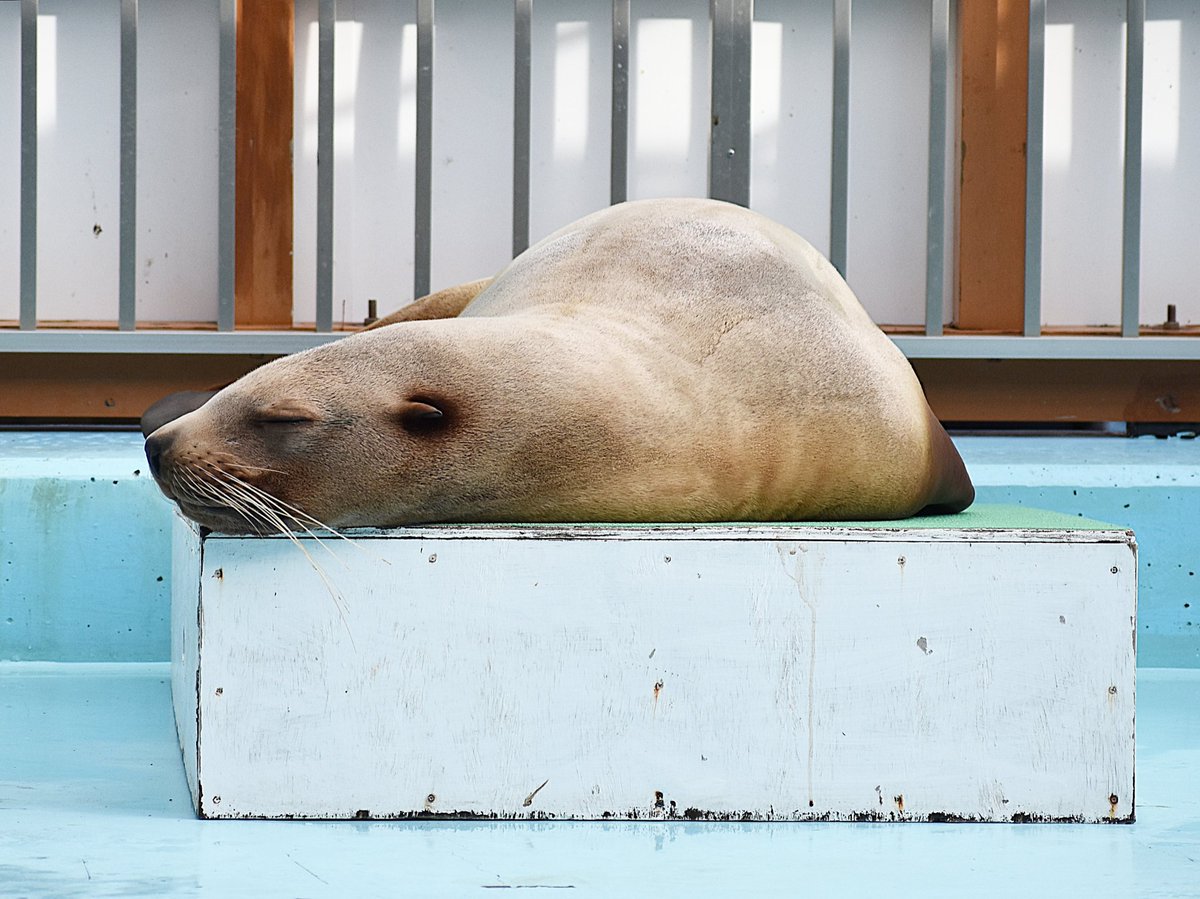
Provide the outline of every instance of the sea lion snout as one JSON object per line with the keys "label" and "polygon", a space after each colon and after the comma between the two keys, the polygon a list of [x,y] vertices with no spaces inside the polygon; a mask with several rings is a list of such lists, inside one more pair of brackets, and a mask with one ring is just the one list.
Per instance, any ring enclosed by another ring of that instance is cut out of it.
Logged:
{"label": "sea lion snout", "polygon": [[160,478],[163,453],[168,447],[172,438],[166,435],[159,435],[159,428],[147,438],[145,445],[145,452],[151,473],[156,479]]}
{"label": "sea lion snout", "polygon": [[144,450],[150,471],[156,482],[165,495],[174,500],[177,494],[170,486],[174,479],[172,475],[173,466],[177,466],[179,427],[173,422],[168,422],[155,430],[145,441]]}
{"label": "sea lion snout", "polygon": [[[233,533],[262,533],[280,530],[273,520],[285,507],[283,500],[266,493],[258,484],[269,474],[267,469],[248,465],[231,458],[221,447],[226,446],[206,426],[206,422],[192,420],[190,415],[160,427],[145,440],[145,452],[148,465],[158,487],[167,498],[176,503],[184,514],[206,527]],[[273,491],[276,495],[282,493],[275,484]]]}

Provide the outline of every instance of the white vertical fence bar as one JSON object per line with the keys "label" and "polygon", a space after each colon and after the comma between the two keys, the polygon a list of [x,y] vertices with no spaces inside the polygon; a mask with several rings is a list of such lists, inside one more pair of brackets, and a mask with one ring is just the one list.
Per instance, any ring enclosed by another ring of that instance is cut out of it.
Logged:
{"label": "white vertical fence bar", "polygon": [[1041,280],[1043,172],[1044,51],[1045,47],[1045,0],[1029,0],[1028,80],[1026,160],[1026,217],[1024,284],[1024,336],[1039,336],[1041,331]]}
{"label": "white vertical fence bar", "polygon": [[38,154],[37,97],[37,59],[38,47],[37,32],[38,0],[22,0],[21,13],[21,44],[20,57],[21,75],[20,128],[21,132],[20,173],[20,224],[19,325],[22,330],[35,329],[37,320],[37,176]]}
{"label": "white vertical fence bar", "polygon": [[320,0],[318,16],[318,119],[316,261],[316,331],[327,332],[332,330],[333,288],[334,162],[334,71],[336,0]]}
{"label": "white vertical fence bar", "polygon": [[419,298],[430,293],[431,265],[432,157],[432,104],[434,0],[417,0],[417,64],[416,87],[415,181],[414,264],[414,298]]}
{"label": "white vertical fence bar", "polygon": [[235,324],[235,315],[236,131],[236,78],[237,0],[220,0],[220,24],[218,72],[218,331],[233,331]]}
{"label": "white vertical fence bar", "polygon": [[943,334],[945,259],[945,196],[948,64],[950,0],[931,0],[928,190],[925,331],[927,336],[938,336]]}
{"label": "white vertical fence bar", "polygon": [[630,0],[612,0],[612,74],[610,176],[610,203],[614,205],[627,200],[628,170],[628,114],[629,76],[628,72],[630,19]]}
{"label": "white vertical fence bar", "polygon": [[118,315],[119,329],[123,331],[134,330],[136,321],[136,242],[137,118],[137,66],[138,0],[121,0],[120,37],[120,70],[119,205],[119,266]]}
{"label": "white vertical fence bar", "polygon": [[1122,302],[1121,331],[1122,337],[1137,337],[1139,329],[1140,290],[1141,187],[1142,151],[1142,125],[1145,0],[1127,0],[1124,181],[1123,192]]}
{"label": "white vertical fence bar", "polygon": [[832,98],[831,201],[830,261],[842,275],[846,276],[848,245],[848,202],[849,184],[848,175],[850,79],[850,52],[852,0],[834,0],[834,32]]}
{"label": "white vertical fence bar", "polygon": [[512,254],[515,258],[529,246],[530,165],[531,67],[531,38],[532,0],[514,0],[514,96],[513,143],[512,236]]}
{"label": "white vertical fence bar", "polygon": [[711,88],[709,178],[709,197],[749,207],[750,157],[751,38],[754,0],[711,0],[710,10],[711,30]]}

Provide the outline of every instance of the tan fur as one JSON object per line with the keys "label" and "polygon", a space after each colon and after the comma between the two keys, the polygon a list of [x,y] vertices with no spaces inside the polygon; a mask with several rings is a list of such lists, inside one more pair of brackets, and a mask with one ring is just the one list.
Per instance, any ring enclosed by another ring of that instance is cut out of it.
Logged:
{"label": "tan fur", "polygon": [[[896,518],[930,508],[953,512],[970,504],[974,493],[958,455],[932,414],[907,360],[872,323],[836,270],[804,240],[778,224],[736,206],[706,200],[657,200],[622,204],[565,227],[515,260],[452,319],[409,321],[369,331],[265,365],[151,437],[165,490],[180,494],[181,473],[221,468],[334,527],[445,521],[665,521]],[[239,515],[186,505],[183,511],[216,530],[247,530]],[[304,422],[259,422],[268,414],[301,417]]]}

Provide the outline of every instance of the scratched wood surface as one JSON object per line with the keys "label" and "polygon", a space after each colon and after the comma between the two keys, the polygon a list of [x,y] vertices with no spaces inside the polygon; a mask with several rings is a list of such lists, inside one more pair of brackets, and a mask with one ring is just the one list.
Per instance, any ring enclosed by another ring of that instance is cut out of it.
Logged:
{"label": "scratched wood surface", "polygon": [[337,592],[336,598],[297,549],[283,541],[199,536],[179,526],[174,627],[176,711],[197,809],[207,817],[487,817],[1076,821],[1125,821],[1133,815],[1135,546],[1123,532],[1019,532],[1021,543],[965,531],[841,532],[836,539],[712,539],[671,530],[589,539],[585,529],[506,537],[502,528],[481,540],[454,529],[412,529],[331,549],[346,565],[305,541]]}

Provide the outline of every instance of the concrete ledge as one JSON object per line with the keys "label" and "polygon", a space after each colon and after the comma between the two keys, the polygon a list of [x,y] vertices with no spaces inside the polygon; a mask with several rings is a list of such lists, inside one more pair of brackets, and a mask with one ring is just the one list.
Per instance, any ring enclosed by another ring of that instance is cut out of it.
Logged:
{"label": "concrete ledge", "polygon": [[140,435],[132,433],[7,433],[0,433],[0,660],[85,662],[166,660],[169,652],[170,558],[169,534],[172,510],[148,475]]}

